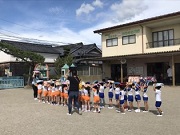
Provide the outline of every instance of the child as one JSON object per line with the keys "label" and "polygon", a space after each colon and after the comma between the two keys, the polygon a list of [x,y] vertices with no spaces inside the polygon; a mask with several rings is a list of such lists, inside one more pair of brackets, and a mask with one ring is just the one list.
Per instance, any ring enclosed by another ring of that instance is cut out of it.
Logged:
{"label": "child", "polygon": [[67,106],[68,96],[68,88],[67,84],[64,84],[63,88],[62,88],[64,92],[64,97],[63,95],[64,99],[64,106]]}
{"label": "child", "polygon": [[87,112],[90,111],[90,83],[88,82],[86,82],[84,91],[84,95],[83,99],[85,104],[84,108],[85,106],[85,111],[83,112]]}
{"label": "child", "polygon": [[155,105],[157,109],[159,114],[156,116],[162,116],[163,113],[161,109],[160,108],[162,103],[161,96],[161,87],[164,85],[161,83],[157,83],[155,84],[154,85],[155,96],[156,100]]}
{"label": "child", "polygon": [[44,81],[43,88],[43,93],[44,99],[43,103],[46,103],[48,99],[47,100],[48,96],[47,98],[48,94],[48,85],[47,81]]}
{"label": "child", "polygon": [[61,82],[58,80],[56,80],[55,85],[55,92],[56,92],[55,96],[56,102],[55,100],[56,104],[56,105],[60,105],[60,98],[61,90],[60,92],[61,87],[60,89],[61,85]]}
{"label": "child", "polygon": [[119,112],[119,108],[120,108],[119,104],[119,100],[120,88],[120,83],[119,82],[115,82],[115,93],[116,107],[117,107],[116,111]]}
{"label": "child", "polygon": [[124,89],[121,89],[120,92],[119,96],[120,100],[120,108],[121,114],[125,114],[124,109],[124,93],[125,95]]}
{"label": "child", "polygon": [[55,97],[56,93],[55,87],[55,83],[54,80],[51,84],[51,104],[54,105],[56,104],[55,100],[56,101]]}
{"label": "child", "polygon": [[94,111],[92,112],[96,113],[96,112],[100,113],[100,109],[99,104],[100,100],[99,93],[99,86],[98,85],[94,85],[92,88],[92,89],[94,93],[93,92],[94,96]]}
{"label": "child", "polygon": [[111,81],[109,81],[107,85],[108,89],[109,105],[108,109],[113,109],[113,101],[112,103],[113,95],[114,87],[113,86],[113,82]]}
{"label": "child", "polygon": [[148,112],[149,108],[148,103],[148,94],[147,96],[148,88],[148,82],[146,81],[143,85],[142,89],[143,95],[144,106],[145,108],[143,112]]}
{"label": "child", "polygon": [[81,110],[84,111],[85,111],[85,107],[83,106],[85,106],[84,99],[84,92],[85,86],[85,82],[82,81],[80,84],[79,89],[79,105],[81,106]]}
{"label": "child", "polygon": [[136,113],[140,112],[140,104],[141,98],[139,90],[140,92],[140,83],[139,82],[137,83],[133,83],[133,88],[135,92],[135,99],[137,103],[137,110],[136,108],[135,112],[138,112]]}
{"label": "child", "polygon": [[124,85],[126,86],[122,86],[122,89],[124,89],[124,110],[127,111],[128,109],[127,97],[128,85]]}
{"label": "child", "polygon": [[104,83],[102,82],[99,83],[100,86],[99,90],[100,104],[100,108],[104,108],[105,104],[104,95],[104,89],[105,91]]}
{"label": "child", "polygon": [[39,102],[43,101],[42,100],[42,95],[43,87],[42,83],[43,85],[43,80],[38,80],[37,83],[38,92]]}
{"label": "child", "polygon": [[130,113],[133,109],[133,94],[132,83],[127,82],[129,83],[127,83],[128,87],[127,85],[128,96],[129,108],[128,112],[129,111]]}
{"label": "child", "polygon": [[51,84],[52,82],[51,81],[47,81],[48,85],[47,83],[48,91],[48,104],[51,104],[51,96],[52,88]]}

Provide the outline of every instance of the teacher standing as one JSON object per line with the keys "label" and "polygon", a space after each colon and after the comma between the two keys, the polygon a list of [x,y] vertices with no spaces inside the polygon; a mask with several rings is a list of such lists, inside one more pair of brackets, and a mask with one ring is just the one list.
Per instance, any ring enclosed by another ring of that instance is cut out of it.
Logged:
{"label": "teacher standing", "polygon": [[[69,98],[68,99],[68,111],[67,115],[72,115],[72,102],[74,99],[74,103],[77,108],[79,114],[82,115],[81,109],[80,109],[78,100],[79,94],[79,86],[80,80],[77,76],[77,72],[76,70],[72,70],[71,73],[72,71],[72,76],[68,76],[68,74],[66,77],[68,81],[69,79],[70,84],[68,94]],[[70,72],[70,70],[68,71]]]}

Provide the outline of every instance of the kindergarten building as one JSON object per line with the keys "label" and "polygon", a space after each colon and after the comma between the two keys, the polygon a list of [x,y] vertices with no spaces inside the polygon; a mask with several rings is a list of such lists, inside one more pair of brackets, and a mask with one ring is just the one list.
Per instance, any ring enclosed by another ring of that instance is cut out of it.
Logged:
{"label": "kindergarten building", "polygon": [[172,13],[160,16],[150,18],[133,22],[96,30],[93,32],[96,33],[101,34],[102,46],[102,56],[101,60],[103,60],[103,78],[111,78],[116,80],[121,81],[129,76],[155,76],[159,82],[166,82],[167,74],[167,69],[170,65],[172,69],[172,81],[173,85],[180,84],[180,12]]}

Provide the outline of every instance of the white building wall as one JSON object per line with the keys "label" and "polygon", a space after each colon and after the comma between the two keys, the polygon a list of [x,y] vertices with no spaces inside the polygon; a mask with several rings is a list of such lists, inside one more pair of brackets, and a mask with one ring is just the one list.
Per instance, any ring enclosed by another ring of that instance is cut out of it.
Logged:
{"label": "white building wall", "polygon": [[[16,58],[14,56],[7,54],[2,51],[0,51],[0,63],[9,62],[15,62],[16,60]],[[58,56],[58,54],[52,54],[42,53],[38,53],[43,56],[44,56],[45,59],[45,63],[54,63],[54,62]]]}
{"label": "white building wall", "polygon": [[0,63],[7,62],[11,61],[10,60],[10,58],[11,56],[7,54],[2,51],[0,51]]}
{"label": "white building wall", "polygon": [[42,53],[38,53],[43,56],[44,56],[46,64],[47,63],[54,63],[56,59],[58,56],[58,54],[52,54]]}

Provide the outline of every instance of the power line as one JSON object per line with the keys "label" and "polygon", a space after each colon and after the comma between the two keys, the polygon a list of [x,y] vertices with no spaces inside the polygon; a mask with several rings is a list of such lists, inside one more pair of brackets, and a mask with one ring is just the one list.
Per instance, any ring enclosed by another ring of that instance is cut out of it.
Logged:
{"label": "power line", "polygon": [[[12,39],[13,38],[14,39],[26,41],[33,43],[42,43],[40,44],[44,43],[42,44],[47,44],[48,41],[49,46],[51,43],[51,45],[64,44],[66,45],[71,44],[75,44],[73,43],[69,43],[54,41],[42,40],[30,38],[28,38],[17,36],[8,35],[1,32],[0,33],[2,35],[1,38],[6,38],[7,36],[8,39]],[[55,44],[52,44],[53,42]]]}
{"label": "power line", "polygon": [[43,30],[33,28],[23,25],[13,22],[0,18],[0,20],[4,21],[5,22],[6,22],[17,25],[23,27],[30,29],[33,29],[37,31],[41,31]]}

